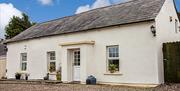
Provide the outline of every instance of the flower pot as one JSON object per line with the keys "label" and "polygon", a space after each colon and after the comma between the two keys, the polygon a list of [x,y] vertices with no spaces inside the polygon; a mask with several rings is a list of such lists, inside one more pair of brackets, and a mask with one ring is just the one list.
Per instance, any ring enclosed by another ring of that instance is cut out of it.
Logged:
{"label": "flower pot", "polygon": [[56,73],[49,73],[49,80],[56,80]]}
{"label": "flower pot", "polygon": [[61,76],[58,72],[56,75],[56,80],[61,80]]}
{"label": "flower pot", "polygon": [[26,75],[25,80],[28,80],[28,76],[27,77]]}
{"label": "flower pot", "polygon": [[21,76],[22,75],[17,75],[15,76],[17,80],[20,80]]}
{"label": "flower pot", "polygon": [[110,73],[115,73],[115,70],[110,70]]}

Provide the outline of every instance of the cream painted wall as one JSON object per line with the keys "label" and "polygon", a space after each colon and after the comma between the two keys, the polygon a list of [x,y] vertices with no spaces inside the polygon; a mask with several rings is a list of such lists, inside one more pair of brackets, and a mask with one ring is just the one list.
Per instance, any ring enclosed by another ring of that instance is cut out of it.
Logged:
{"label": "cream painted wall", "polygon": [[[159,70],[159,83],[164,83],[164,74],[163,61],[162,44],[168,42],[173,42],[180,41],[180,32],[178,27],[178,31],[176,34],[175,29],[175,19],[177,19],[178,21],[178,26],[180,25],[179,22],[178,18],[175,8],[175,4],[174,6],[173,0],[166,0],[166,1],[163,6],[160,12],[156,18],[156,26],[155,24],[157,31],[157,41],[156,41],[158,53],[158,61],[157,65]],[[170,21],[170,17],[172,17],[173,21],[171,23]]]}
{"label": "cream painted wall", "polygon": [[[139,23],[120,26],[100,29],[92,31],[80,32],[78,33],[68,34],[56,36],[41,38],[13,43],[7,45],[8,49],[7,58],[7,67],[8,71],[7,74],[8,78],[14,78],[14,73],[20,70],[20,53],[27,52],[28,58],[28,67],[27,72],[30,73],[30,79],[42,79],[47,72],[47,57],[46,53],[49,51],[56,51],[57,62],[58,66],[62,64],[63,75],[62,76],[63,81],[68,81],[66,69],[65,68],[71,64],[65,63],[67,57],[67,53],[66,49],[58,45],[64,43],[71,42],[88,41],[92,40],[95,41],[95,45],[91,48],[92,47],[86,47],[82,45],[78,47],[84,48],[82,52],[87,54],[87,55],[82,57],[82,63],[87,64],[86,69],[81,69],[81,72],[85,72],[81,76],[81,81],[84,82],[88,75],[94,75],[97,79],[98,82],[117,83],[138,83],[155,84],[159,84],[158,78],[157,57],[156,38],[152,34],[150,30],[150,26],[154,24],[154,22],[145,22],[143,23]],[[107,62],[106,57],[106,46],[110,45],[119,45],[120,55],[120,75],[108,75],[106,69],[107,69],[106,62]],[[87,50],[91,50],[88,55],[87,51]],[[86,65],[81,65],[84,66]]]}

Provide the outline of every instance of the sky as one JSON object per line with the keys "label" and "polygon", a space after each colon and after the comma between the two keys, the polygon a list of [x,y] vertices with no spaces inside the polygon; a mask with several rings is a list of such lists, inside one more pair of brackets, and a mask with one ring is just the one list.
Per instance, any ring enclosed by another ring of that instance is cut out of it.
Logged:
{"label": "sky", "polygon": [[[93,9],[101,7],[108,6],[114,4],[116,4],[128,1],[129,0],[0,0],[0,38],[4,38],[4,29],[5,27],[8,23],[10,19],[13,15],[21,17],[21,13],[23,12],[27,14],[30,17],[31,21],[39,23],[59,18],[76,14],[87,11]],[[176,5],[179,12],[180,10],[180,0],[176,0]]]}

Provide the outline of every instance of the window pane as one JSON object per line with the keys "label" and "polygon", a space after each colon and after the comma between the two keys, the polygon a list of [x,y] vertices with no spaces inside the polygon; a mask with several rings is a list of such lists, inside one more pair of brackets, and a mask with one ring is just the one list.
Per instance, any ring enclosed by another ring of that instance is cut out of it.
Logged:
{"label": "window pane", "polygon": [[56,60],[55,53],[56,52],[50,52],[48,53],[49,55],[49,59],[52,60]]}
{"label": "window pane", "polygon": [[119,53],[115,53],[115,57],[119,57]]}
{"label": "window pane", "polygon": [[50,52],[50,56],[55,56],[55,52]]}
{"label": "window pane", "polygon": [[113,53],[113,48],[111,46],[109,49],[109,53]]}
{"label": "window pane", "polygon": [[52,72],[56,71],[56,63],[54,62],[50,62],[50,64],[49,71]]}
{"label": "window pane", "polygon": [[80,54],[78,54],[78,58],[80,58]]}
{"label": "window pane", "polygon": [[118,45],[115,49],[115,53],[119,53],[119,50]]}
{"label": "window pane", "polygon": [[109,60],[109,66],[112,64],[116,66],[116,71],[119,71],[119,60]]}
{"label": "window pane", "polygon": [[21,60],[23,61],[27,61],[27,53],[22,53],[21,56]]}
{"label": "window pane", "polygon": [[116,47],[112,47],[113,53],[117,52],[116,51]]}
{"label": "window pane", "polygon": [[50,60],[55,60],[55,57],[52,57],[51,55]]}
{"label": "window pane", "polygon": [[113,57],[113,53],[109,53],[109,57]]}
{"label": "window pane", "polygon": [[116,52],[112,53],[112,57],[116,57],[115,53]]}
{"label": "window pane", "polygon": [[107,56],[112,57],[119,57],[119,50],[118,46],[111,46],[109,47],[108,48],[108,53],[109,55]]}
{"label": "window pane", "polygon": [[74,64],[75,66],[79,66],[80,64],[80,59],[79,58],[75,58],[74,60]]}
{"label": "window pane", "polygon": [[22,63],[21,69],[22,71],[26,71],[27,67],[27,63]]}

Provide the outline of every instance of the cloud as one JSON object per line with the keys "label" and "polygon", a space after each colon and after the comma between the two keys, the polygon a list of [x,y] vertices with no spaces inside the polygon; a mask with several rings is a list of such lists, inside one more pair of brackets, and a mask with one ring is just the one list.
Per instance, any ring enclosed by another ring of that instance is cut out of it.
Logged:
{"label": "cloud", "polygon": [[49,5],[53,4],[53,0],[37,0],[43,5]]}
{"label": "cloud", "polygon": [[77,11],[76,9],[76,14],[87,11],[91,10],[90,9],[90,5],[87,5],[83,6],[78,7]]}
{"label": "cloud", "polygon": [[78,7],[75,13],[77,14],[83,12],[93,9],[101,7],[104,7],[110,5],[110,4],[109,0],[97,0],[90,6],[91,5],[86,5]]}
{"label": "cloud", "polygon": [[96,0],[92,6],[91,9],[93,9],[101,7],[109,6],[110,4],[109,0]]}
{"label": "cloud", "polygon": [[75,14],[76,14],[87,11],[98,8],[108,6],[114,4],[123,3],[121,2],[130,1],[128,0],[97,0],[91,5],[87,5],[81,6],[77,8]]}
{"label": "cloud", "polygon": [[10,19],[14,16],[17,16],[22,17],[22,14],[21,16],[22,12],[17,9],[10,3],[0,3],[0,38],[4,38],[5,30],[4,31],[5,26],[9,23]]}

